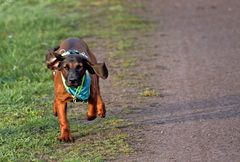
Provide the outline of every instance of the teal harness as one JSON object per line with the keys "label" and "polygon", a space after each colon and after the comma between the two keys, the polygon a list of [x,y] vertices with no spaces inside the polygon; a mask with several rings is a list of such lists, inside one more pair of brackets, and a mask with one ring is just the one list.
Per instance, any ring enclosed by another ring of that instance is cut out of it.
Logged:
{"label": "teal harness", "polygon": [[[90,75],[88,71],[86,71],[82,79],[82,81],[81,85],[76,88],[75,87],[71,87],[67,86],[65,82],[65,78],[63,76],[61,72],[62,81],[67,92],[71,94],[73,98],[73,102],[87,102],[88,99],[90,95],[90,89],[91,79]],[[79,51],[73,50],[69,50],[71,51],[67,51],[66,50],[65,55],[72,54],[78,54],[82,55],[84,54],[77,52]]]}

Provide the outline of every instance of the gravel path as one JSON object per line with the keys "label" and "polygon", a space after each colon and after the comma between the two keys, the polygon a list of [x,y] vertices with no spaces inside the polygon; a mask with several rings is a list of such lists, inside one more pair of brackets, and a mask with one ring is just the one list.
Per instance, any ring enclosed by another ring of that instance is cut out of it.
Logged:
{"label": "gravel path", "polygon": [[138,51],[139,57],[142,57],[141,63],[137,68],[139,72],[144,71],[150,75],[145,81],[165,97],[152,97],[142,106],[134,107],[131,113],[127,114],[127,118],[135,123],[129,130],[134,142],[131,144],[136,148],[137,152],[127,157],[119,157],[116,161],[172,162],[240,162],[240,42],[240,1],[236,0],[152,0],[144,1],[137,0],[136,3],[143,5],[142,9],[134,12],[155,23],[156,27],[154,32],[140,37],[139,45],[145,47]]}

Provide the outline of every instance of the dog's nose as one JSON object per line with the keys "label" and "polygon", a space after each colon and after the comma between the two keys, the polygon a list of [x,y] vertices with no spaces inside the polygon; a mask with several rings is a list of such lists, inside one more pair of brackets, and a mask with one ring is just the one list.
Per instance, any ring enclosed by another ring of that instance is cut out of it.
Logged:
{"label": "dog's nose", "polygon": [[70,82],[74,83],[78,80],[74,78],[73,78],[69,78],[69,80]]}

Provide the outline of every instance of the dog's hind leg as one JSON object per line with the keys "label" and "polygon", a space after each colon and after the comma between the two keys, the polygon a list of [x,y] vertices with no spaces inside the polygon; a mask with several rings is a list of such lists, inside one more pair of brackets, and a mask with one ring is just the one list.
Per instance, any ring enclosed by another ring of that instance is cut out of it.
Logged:
{"label": "dog's hind leg", "polygon": [[105,105],[102,99],[100,92],[99,81],[99,77],[96,77],[97,82],[96,85],[96,91],[97,89],[96,94],[97,98],[96,96],[97,100],[97,113],[99,117],[104,118],[106,114]]}

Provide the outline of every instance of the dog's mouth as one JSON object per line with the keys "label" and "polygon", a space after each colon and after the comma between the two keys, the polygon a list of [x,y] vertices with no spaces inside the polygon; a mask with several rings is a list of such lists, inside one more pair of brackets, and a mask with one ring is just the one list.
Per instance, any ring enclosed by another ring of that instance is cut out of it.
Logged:
{"label": "dog's mouth", "polygon": [[80,87],[81,82],[79,82],[73,81],[75,82],[71,81],[67,81],[66,84],[68,87],[72,87],[77,88],[79,85]]}

